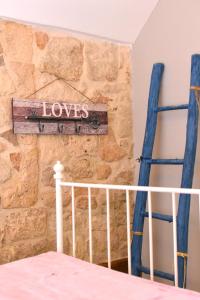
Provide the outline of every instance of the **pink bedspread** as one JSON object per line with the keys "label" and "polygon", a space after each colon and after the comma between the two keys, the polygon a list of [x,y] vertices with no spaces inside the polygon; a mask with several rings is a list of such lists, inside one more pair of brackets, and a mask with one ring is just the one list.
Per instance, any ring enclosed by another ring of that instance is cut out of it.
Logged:
{"label": "pink bedspread", "polygon": [[171,300],[200,299],[200,294],[189,291],[176,288],[161,284],[151,282],[151,281],[124,274],[91,264],[65,255],[52,252],[49,252],[38,256],[21,260],[0,266],[0,300],[8,300],[12,299],[27,300],[50,300],[54,299],[59,300],[130,300]]}

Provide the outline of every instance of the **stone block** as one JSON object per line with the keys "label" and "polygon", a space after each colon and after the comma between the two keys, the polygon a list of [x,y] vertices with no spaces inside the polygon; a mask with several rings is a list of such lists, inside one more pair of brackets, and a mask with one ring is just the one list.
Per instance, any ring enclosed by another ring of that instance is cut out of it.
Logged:
{"label": "stone block", "polygon": [[11,168],[9,164],[6,162],[8,161],[6,161],[1,158],[0,161],[0,182],[1,184],[5,182],[9,179],[10,179],[11,175]]}
{"label": "stone block", "polygon": [[18,144],[17,136],[15,134],[14,135],[12,130],[11,130],[7,130],[0,134],[0,137],[3,138],[13,145],[15,146],[19,145]]}
{"label": "stone block", "polygon": [[4,59],[3,55],[0,55],[0,67],[5,65]]}
{"label": "stone block", "polygon": [[97,148],[97,137],[95,136],[70,136],[68,140],[68,147],[73,150],[73,156],[82,156],[87,155],[96,157],[98,149]]}
{"label": "stone block", "polygon": [[113,81],[117,79],[118,75],[118,46],[108,42],[88,42],[86,43],[85,56],[87,64],[87,70],[89,79],[96,81]]}
{"label": "stone block", "polygon": [[49,167],[45,168],[42,172],[42,176],[41,180],[43,185],[45,186],[49,186],[54,187],[55,185],[55,181],[53,175],[54,177],[54,172],[52,167]]}
{"label": "stone block", "polygon": [[53,37],[49,42],[47,46],[46,51],[44,55],[41,60],[40,69],[42,72],[46,72],[54,75],[60,78],[64,78],[66,80],[76,81],[80,79],[82,73],[83,61],[83,45],[80,40],[70,37],[62,38],[64,37]]}
{"label": "stone block", "polygon": [[99,231],[94,230],[93,233],[93,248],[94,262],[98,264],[99,263],[107,261],[107,242],[106,231],[101,230]]}
{"label": "stone block", "polygon": [[20,152],[19,154],[18,152],[16,153],[10,153],[10,160],[14,169],[16,169],[18,172],[20,169],[21,161],[22,157]]}
{"label": "stone block", "polygon": [[5,240],[8,242],[12,242],[24,240],[31,239],[44,236],[46,235],[47,225],[47,217],[46,210],[43,208],[30,208],[32,209],[27,209],[21,210],[17,212],[13,212],[8,215],[6,219],[5,228]]}
{"label": "stone block", "polygon": [[32,49],[33,37],[32,30],[31,26],[27,26],[22,24],[9,21],[5,21],[3,25],[2,36],[2,45],[7,58],[10,61],[16,61],[24,63],[30,63],[32,59]]}
{"label": "stone block", "polygon": [[25,148],[27,146],[31,147],[35,147],[37,143],[37,136],[35,135],[21,135],[20,134],[11,136],[12,137],[14,136],[16,139],[17,144],[18,144],[23,148]]}
{"label": "stone block", "polygon": [[0,54],[4,53],[3,52],[3,48],[0,42]]}
{"label": "stone block", "polygon": [[71,167],[70,174],[73,179],[77,179],[92,178],[93,176],[93,172],[91,164],[91,162],[88,158],[84,158],[82,159],[74,159],[71,164]]}
{"label": "stone block", "polygon": [[13,243],[12,245],[7,245],[1,248],[0,249],[0,263],[2,264],[10,262],[16,260],[37,255],[48,251],[48,242],[47,240],[43,238],[44,239],[38,239],[22,241]]}
{"label": "stone block", "polygon": [[106,164],[100,163],[102,164],[97,164],[96,169],[97,179],[102,180],[107,179],[110,175],[112,172],[112,170],[110,166]]}
{"label": "stone block", "polygon": [[133,170],[125,170],[117,174],[117,177],[116,175],[115,180],[116,184],[125,185],[133,184]]}
{"label": "stone block", "polygon": [[35,68],[33,64],[30,64],[18,62],[10,62],[9,65],[8,69],[9,75],[12,79],[13,83],[15,87],[16,88],[14,97],[17,97],[28,98],[30,94],[34,93],[35,89],[34,80],[34,68]]}
{"label": "stone block", "polygon": [[15,92],[15,87],[11,78],[9,75],[7,70],[5,66],[0,66],[0,85],[1,87],[0,92],[0,96],[6,96],[11,94]]}
{"label": "stone block", "polygon": [[46,187],[47,188],[42,188],[40,191],[40,199],[38,200],[41,200],[43,205],[46,207],[51,208],[55,208],[56,203],[55,200],[55,190],[54,188]]}
{"label": "stone block", "polygon": [[38,239],[34,239],[26,241],[25,240],[14,244],[15,255],[16,259],[21,259],[27,257],[38,255],[42,253],[47,252],[48,248],[48,243],[46,238],[36,238]]}
{"label": "stone block", "polygon": [[110,134],[106,136],[102,136],[99,138],[99,142],[98,149],[99,155],[101,159],[107,162],[111,162],[120,160],[126,156],[126,154],[125,150],[118,145],[113,135]]}
{"label": "stone block", "polygon": [[0,143],[0,153],[5,151],[7,148],[5,143],[1,142]]}
{"label": "stone block", "polygon": [[39,49],[43,50],[46,46],[49,40],[48,34],[44,32],[40,32],[42,31],[38,32],[35,32],[35,34],[36,44]]}
{"label": "stone block", "polygon": [[5,208],[29,207],[36,203],[38,199],[37,200],[38,186],[38,153],[37,149],[28,149],[25,151],[21,152],[20,170],[17,177],[17,174],[8,182],[2,187],[1,191],[1,195],[2,207]]}
{"label": "stone block", "polygon": [[[75,203],[76,208],[83,209],[83,210],[88,209],[88,196],[80,196],[76,198]],[[96,209],[97,207],[97,202],[94,196],[93,198],[92,196],[91,201],[91,207],[92,209]]]}

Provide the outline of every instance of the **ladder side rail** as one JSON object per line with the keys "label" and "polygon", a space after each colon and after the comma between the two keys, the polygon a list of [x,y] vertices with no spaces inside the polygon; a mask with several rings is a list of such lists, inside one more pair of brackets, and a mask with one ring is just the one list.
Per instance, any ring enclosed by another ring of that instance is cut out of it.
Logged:
{"label": "ladder side rail", "polygon": [[[153,65],[148,103],[148,108],[146,125],[144,141],[143,145],[142,156],[150,158],[152,157],[153,147],[155,137],[157,121],[157,112],[160,89],[162,76],[163,75],[164,65],[160,63]],[[142,238],[144,223],[144,217],[142,213],[145,212],[147,199],[147,192],[137,192],[136,199],[134,214],[133,219],[133,236],[131,248],[132,258],[131,256],[132,264],[132,274],[140,276],[141,272],[138,267],[141,265],[141,260],[142,244],[143,236]],[[151,165],[146,163],[145,161],[141,161],[139,177],[138,185],[146,186],[149,184],[149,180]]]}
{"label": "ladder side rail", "polygon": [[[195,91],[191,90],[190,91],[189,103],[186,136],[186,142],[183,168],[181,184],[181,188],[191,188],[193,179],[195,159],[196,153],[197,142],[198,126],[198,107],[197,100],[195,95]],[[189,224],[190,202],[190,195],[185,195],[181,194],[179,198],[179,203],[177,219],[177,228],[178,238],[177,242],[178,246],[178,277],[179,281],[178,283],[179,287],[186,287],[186,276],[187,262],[188,240],[188,228]],[[200,55],[192,55],[191,72],[191,86],[200,86]]]}

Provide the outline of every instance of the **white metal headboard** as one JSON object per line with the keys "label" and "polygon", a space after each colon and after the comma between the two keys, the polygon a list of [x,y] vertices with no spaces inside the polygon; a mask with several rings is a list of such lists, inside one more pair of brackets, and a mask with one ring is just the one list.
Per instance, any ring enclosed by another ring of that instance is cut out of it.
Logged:
{"label": "white metal headboard", "polygon": [[153,243],[152,216],[152,202],[151,193],[153,192],[166,193],[171,194],[173,223],[173,242],[174,266],[175,286],[178,286],[177,252],[177,235],[176,212],[176,194],[185,194],[198,195],[199,207],[199,217],[200,215],[200,189],[192,189],[174,188],[160,187],[134,186],[122,185],[100,184],[66,182],[62,181],[62,173],[64,169],[63,165],[58,161],[54,166],[55,175],[54,176],[56,184],[56,222],[57,244],[57,252],[63,252],[63,214],[62,191],[62,187],[71,187],[72,216],[72,246],[73,256],[76,257],[76,244],[75,203],[74,187],[88,188],[88,199],[89,239],[89,257],[91,264],[93,261],[93,253],[92,230],[92,218],[91,195],[91,189],[102,189],[106,191],[106,212],[107,216],[106,220],[107,226],[107,249],[108,267],[111,268],[111,257],[110,234],[110,201],[109,190],[122,190],[126,192],[126,213],[127,235],[127,243],[128,265],[128,273],[131,274],[131,244],[130,211],[130,206],[129,191],[144,191],[148,193],[148,203],[149,225],[149,244],[150,266],[150,279],[154,281]]}

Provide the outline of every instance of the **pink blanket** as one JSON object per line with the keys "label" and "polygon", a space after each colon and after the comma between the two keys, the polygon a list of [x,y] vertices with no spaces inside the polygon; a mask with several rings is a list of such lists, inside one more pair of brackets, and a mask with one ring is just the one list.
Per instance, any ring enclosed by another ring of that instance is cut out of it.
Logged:
{"label": "pink blanket", "polygon": [[49,252],[38,256],[21,260],[0,266],[0,300],[9,300],[13,299],[26,300],[87,300],[161,300],[173,300],[200,299],[200,294],[186,290],[176,288],[161,284],[151,282],[151,281],[124,274],[85,262],[65,255],[52,252]]}

